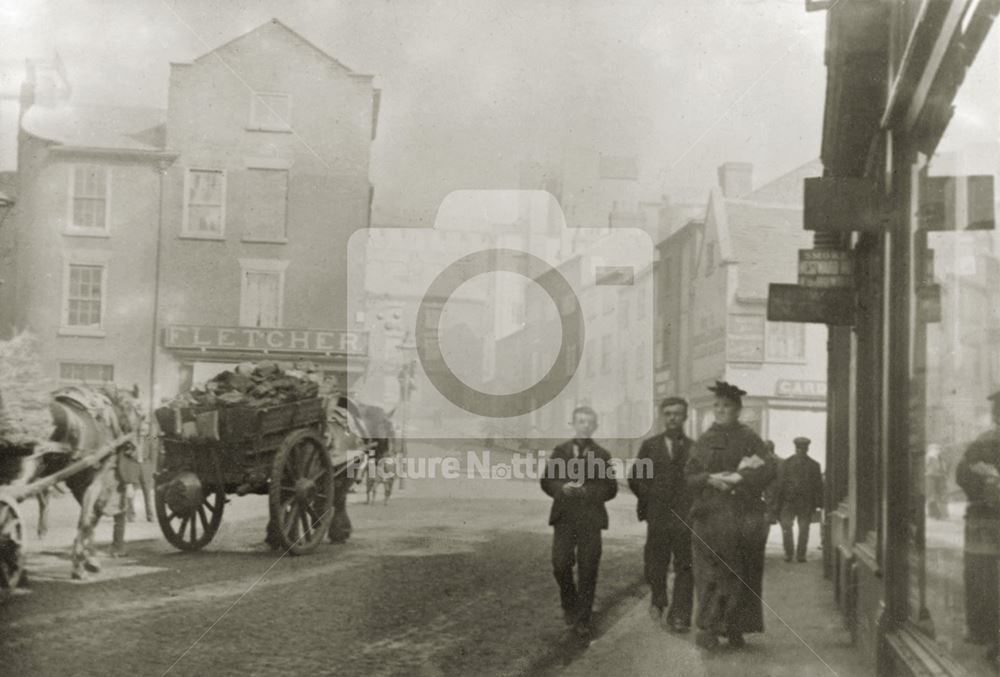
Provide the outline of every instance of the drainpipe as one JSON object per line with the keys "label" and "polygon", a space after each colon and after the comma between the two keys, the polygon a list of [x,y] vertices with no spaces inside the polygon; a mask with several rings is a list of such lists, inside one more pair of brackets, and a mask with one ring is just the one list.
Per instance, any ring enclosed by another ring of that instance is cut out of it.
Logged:
{"label": "drainpipe", "polygon": [[151,328],[152,332],[150,348],[149,395],[149,414],[152,415],[156,407],[155,398],[155,391],[158,345],[159,326],[161,257],[165,202],[164,195],[165,176],[169,163],[165,160],[159,160],[157,164],[157,171],[159,175],[159,200],[154,272],[154,290]]}

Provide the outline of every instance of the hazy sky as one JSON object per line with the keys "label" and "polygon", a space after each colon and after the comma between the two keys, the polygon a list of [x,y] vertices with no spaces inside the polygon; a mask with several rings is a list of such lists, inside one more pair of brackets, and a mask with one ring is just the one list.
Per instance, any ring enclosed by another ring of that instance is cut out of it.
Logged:
{"label": "hazy sky", "polygon": [[715,167],[726,160],[753,161],[758,183],[818,156],[826,70],[822,62],[825,12],[806,13],[802,0],[672,0],[598,1],[372,0],[0,0],[0,58],[10,59],[57,50],[65,62],[77,102],[165,107],[169,61],[188,61],[275,16],[355,70],[377,75],[383,102],[373,161],[377,221],[398,222],[410,213],[431,210],[452,188],[515,187],[517,165],[524,160],[558,161],[584,150],[640,157],[645,189],[651,199],[664,191],[678,200],[702,200],[715,179]]}

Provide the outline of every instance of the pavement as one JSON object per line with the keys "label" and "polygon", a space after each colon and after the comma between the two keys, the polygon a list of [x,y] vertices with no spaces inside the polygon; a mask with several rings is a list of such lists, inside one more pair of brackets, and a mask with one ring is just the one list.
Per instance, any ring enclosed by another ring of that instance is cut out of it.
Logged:
{"label": "pavement", "polygon": [[[742,650],[729,649],[724,642],[717,651],[707,652],[694,646],[694,632],[683,635],[669,633],[649,618],[649,595],[633,604],[614,625],[593,641],[588,649],[571,664],[553,673],[567,677],[610,674],[661,675],[668,666],[670,674],[698,677],[874,677],[875,673],[858,654],[834,604],[830,582],[823,578],[821,552],[813,545],[808,563],[784,563],[779,527],[773,526],[768,543],[763,597],[765,605],[765,634],[746,635],[747,647]],[[818,525],[813,525],[811,543],[819,542]]]}

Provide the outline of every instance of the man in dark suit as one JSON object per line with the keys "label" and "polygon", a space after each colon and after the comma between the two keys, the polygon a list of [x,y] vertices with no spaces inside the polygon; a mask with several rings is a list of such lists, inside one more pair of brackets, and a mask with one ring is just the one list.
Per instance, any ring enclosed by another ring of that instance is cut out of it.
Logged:
{"label": "man in dark suit", "polygon": [[[814,512],[822,506],[824,489],[822,475],[819,463],[808,456],[810,441],[807,437],[797,437],[794,441],[796,454],[784,460],[779,465],[774,499],[782,530],[786,561],[791,562],[793,557],[793,548],[798,562],[805,562],[810,528]],[[797,521],[799,530],[797,545],[793,537],[793,525]]]}
{"label": "man in dark suit", "polygon": [[687,524],[691,505],[691,496],[685,480],[684,470],[692,442],[684,433],[683,427],[687,419],[688,405],[684,399],[672,397],[663,401],[659,406],[664,432],[643,441],[630,472],[629,487],[638,498],[637,512],[639,520],[647,522],[647,538],[644,553],[646,579],[652,590],[650,615],[659,623],[663,620],[663,612],[668,603],[667,576],[672,558],[674,567],[673,601],[664,620],[673,632],[687,632],[691,625],[693,588],[691,532]]}
{"label": "man in dark suit", "polygon": [[[602,546],[601,531],[608,528],[608,514],[604,504],[616,496],[617,485],[609,452],[590,439],[597,427],[597,414],[589,407],[576,407],[572,416],[575,438],[555,447],[542,474],[541,485],[543,491],[554,499],[550,513],[549,524],[554,527],[552,558],[554,575],[559,586],[562,607],[567,625],[572,625],[580,638],[589,636],[594,595]],[[577,567],[577,577],[574,581],[574,562]]]}

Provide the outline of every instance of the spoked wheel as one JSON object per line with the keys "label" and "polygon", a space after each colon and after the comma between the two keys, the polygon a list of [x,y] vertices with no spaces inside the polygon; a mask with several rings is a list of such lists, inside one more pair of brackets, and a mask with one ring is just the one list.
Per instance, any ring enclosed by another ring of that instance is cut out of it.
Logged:
{"label": "spoked wheel", "polygon": [[334,479],[330,457],[320,438],[310,430],[299,430],[287,436],[274,458],[270,483],[269,497],[272,531],[271,537],[281,549],[296,555],[311,552],[322,540],[330,527],[334,494]]}
{"label": "spoked wheel", "polygon": [[176,548],[186,551],[195,551],[201,549],[213,539],[221,523],[225,504],[225,491],[222,487],[206,488],[195,474],[188,472],[183,472],[156,487],[155,502],[158,521],[165,538]]}
{"label": "spoked wheel", "polygon": [[0,589],[12,589],[17,588],[24,574],[23,557],[23,523],[15,501],[7,498],[0,497]]}

